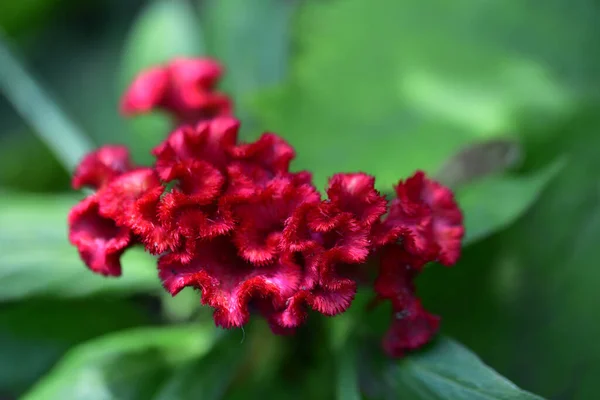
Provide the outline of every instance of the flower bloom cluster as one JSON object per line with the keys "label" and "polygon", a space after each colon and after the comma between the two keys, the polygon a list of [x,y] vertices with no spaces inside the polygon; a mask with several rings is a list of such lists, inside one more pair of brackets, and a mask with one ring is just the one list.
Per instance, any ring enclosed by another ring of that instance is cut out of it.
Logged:
{"label": "flower bloom cluster", "polygon": [[265,133],[253,143],[238,143],[239,122],[231,116],[231,100],[214,89],[222,71],[217,62],[205,59],[177,59],[166,65],[146,70],[133,83],[124,96],[121,110],[127,115],[159,109],[174,116],[175,128],[153,151],[155,162],[152,166],[137,166],[130,160],[127,149],[121,146],[104,146],[82,159],[73,177],[73,188],[90,187],[96,191],[71,209],[69,220],[69,239],[78,249],[82,259],[93,272],[110,276],[121,275],[120,256],[133,245],[140,245],[158,257],[158,274],[166,290],[175,295],[187,286],[201,291],[201,302],[213,308],[215,324],[225,328],[239,327],[248,322],[251,312],[262,315],[276,333],[286,333],[303,324],[310,310],[329,316],[340,314],[350,308],[359,284],[373,285],[378,301],[390,301],[393,310],[391,326],[383,341],[384,349],[393,357],[427,343],[438,329],[439,319],[424,309],[416,295],[414,279],[427,263],[435,261],[447,266],[453,265],[459,257],[463,233],[462,216],[450,190],[429,179],[421,172],[397,184],[395,197],[390,202],[374,188],[375,178],[363,173],[341,173],[330,178],[324,199],[314,185],[309,171],[290,172],[290,164],[296,153],[286,141],[272,133]]}

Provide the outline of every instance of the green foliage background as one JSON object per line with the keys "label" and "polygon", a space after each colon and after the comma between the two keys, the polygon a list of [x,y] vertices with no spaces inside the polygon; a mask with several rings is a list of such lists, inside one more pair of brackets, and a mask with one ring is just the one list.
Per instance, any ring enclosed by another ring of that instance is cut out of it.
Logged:
{"label": "green foliage background", "polygon": [[[593,399],[600,393],[600,320],[596,315],[600,226],[600,117],[598,57],[600,3],[591,0],[507,1],[376,0],[31,0],[0,2],[0,356],[0,399],[233,399],[260,396],[268,398],[538,399]],[[388,323],[387,309],[364,315],[368,292],[342,317],[314,319],[293,338],[274,337],[261,321],[252,322],[245,331],[223,332],[213,327],[209,310],[200,309],[197,294],[185,291],[175,299],[163,294],[149,256],[133,252],[124,259],[124,277],[114,281],[89,273],[66,240],[66,212],[83,195],[69,191],[69,170],[87,149],[106,143],[129,144],[137,161],[149,161],[149,149],[168,132],[168,121],[160,114],[125,121],[116,113],[120,94],[137,71],[177,55],[210,55],[222,61],[228,70],[221,87],[233,96],[242,125],[242,139],[252,140],[266,129],[280,134],[296,147],[298,155],[293,168],[313,170],[320,189],[332,173],[363,170],[376,176],[378,189],[389,193],[396,181],[421,168],[453,187],[466,218],[467,242],[462,260],[451,270],[432,265],[417,282],[426,306],[443,317],[442,336],[425,349],[397,362],[383,359],[376,343]]]}

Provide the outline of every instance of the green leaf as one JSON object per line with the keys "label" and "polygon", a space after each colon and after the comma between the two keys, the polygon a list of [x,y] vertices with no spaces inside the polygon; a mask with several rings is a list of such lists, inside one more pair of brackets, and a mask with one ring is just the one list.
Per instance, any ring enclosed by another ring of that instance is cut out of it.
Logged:
{"label": "green leaf", "polygon": [[598,128],[600,124],[597,108],[591,118],[579,118],[555,139],[560,150],[568,154],[568,164],[548,187],[534,208],[515,226],[495,242],[498,254],[493,265],[496,277],[504,274],[507,269],[513,271],[512,285],[497,293],[505,307],[504,313],[511,330],[506,339],[518,344],[514,357],[504,367],[524,385],[551,398],[585,399],[594,398],[600,389],[597,377],[600,372],[600,341],[600,324],[595,306],[597,302],[600,273],[598,269],[600,228],[600,194],[597,171],[600,167]]}
{"label": "green leaf", "polygon": [[3,192],[0,196],[0,259],[0,301],[5,301],[40,296],[66,298],[87,296],[99,293],[107,293],[119,295],[128,295],[160,289],[160,283],[156,273],[155,260],[150,256],[137,249],[128,252],[122,259],[123,276],[119,278],[107,278],[94,274],[88,270],[80,259],[76,249],[67,240],[67,212],[78,200],[72,196],[17,195]]}
{"label": "green leaf", "polygon": [[[255,103],[263,127],[282,135],[294,145],[298,156],[293,168],[314,170],[317,186],[324,186],[327,177],[338,172],[364,171],[376,175],[378,188],[384,191],[418,168],[433,173],[453,154],[470,143],[487,139],[516,137],[520,115],[536,115],[549,126],[560,116],[569,111],[573,101],[565,82],[549,78],[545,57],[522,50],[518,43],[508,43],[502,32],[514,30],[543,44],[548,40],[532,27],[529,21],[540,19],[538,13],[523,6],[496,1],[475,3],[465,0],[456,2],[378,0],[377,5],[362,0],[330,1],[308,0],[301,3],[299,19],[295,27],[295,48],[299,49],[292,62],[290,77],[280,89],[264,93]],[[551,16],[551,24],[568,24]],[[569,44],[564,44],[565,51],[569,50]]]}
{"label": "green leaf", "polygon": [[565,165],[545,188],[533,206],[510,228],[466,249],[458,265],[451,269],[426,269],[419,279],[419,291],[427,308],[443,317],[442,330],[471,348],[498,371],[520,386],[548,398],[582,400],[595,398],[600,389],[597,377],[600,372],[600,325],[595,307],[600,279],[598,238],[600,234],[600,221],[598,180],[600,137],[596,134],[600,126],[598,105],[575,115],[555,130],[553,136],[526,149],[533,171],[557,157],[565,157]]}
{"label": "green leaf", "polygon": [[30,300],[26,302],[4,305],[0,313],[0,352],[3,356],[0,360],[0,393],[9,393],[18,395],[49,370],[52,366],[71,346],[109,332],[129,328],[149,322],[149,318],[142,313],[139,307],[125,301],[93,298],[84,300]]}
{"label": "green leaf", "polygon": [[[83,344],[71,350],[60,362],[51,373],[41,380],[39,384],[22,398],[26,400],[59,398],[64,400],[75,399],[150,399],[162,389],[164,394],[168,395],[180,392],[175,388],[182,385],[170,374],[186,363],[203,356],[210,351],[217,337],[217,330],[212,326],[187,325],[155,328],[141,328],[111,335]],[[171,388],[162,388],[165,381]],[[192,383],[186,376],[179,378]],[[169,398],[186,398],[177,396]],[[195,378],[203,379],[196,374]],[[210,385],[214,382],[206,382]]]}
{"label": "green leaf", "polygon": [[[12,190],[21,190],[31,192],[63,191],[70,189],[70,179],[69,175],[44,144],[29,130],[21,130],[23,131],[8,132],[0,136],[0,186]],[[27,158],[35,160],[37,162],[22,162]]]}
{"label": "green leaf", "polygon": [[235,334],[228,334],[225,338],[221,339],[213,349],[206,356],[190,361],[175,368],[169,377],[163,383],[152,399],[156,400],[189,399],[197,398],[202,399],[223,399],[228,388],[237,374],[244,356],[243,352],[244,348]]}
{"label": "green leaf", "polygon": [[380,371],[382,382],[379,388],[382,392],[379,397],[388,399],[407,398],[413,400],[515,400],[542,400],[540,397],[522,390],[487,366],[475,355],[463,346],[447,338],[439,338],[433,344],[418,352],[413,353],[398,361],[384,361]]}
{"label": "green leaf", "polygon": [[[124,91],[139,72],[148,67],[167,62],[175,57],[190,56],[198,56],[204,54],[205,50],[202,30],[194,9],[188,0],[152,0],[142,11],[134,23],[129,33],[123,50],[122,69],[119,87]],[[149,160],[148,151],[170,131],[171,121],[164,115],[160,114],[137,116],[129,122],[132,130],[139,140],[149,145],[140,147],[135,154],[136,158],[145,161]]]}
{"label": "green leaf", "polygon": [[465,228],[466,232],[465,245],[482,239],[516,221],[535,201],[545,187],[564,165],[561,160],[539,171],[523,176],[503,176],[491,177],[471,184],[457,191],[457,200],[465,215]]}
{"label": "green leaf", "polygon": [[[219,0],[219,1],[201,1],[201,14],[206,34],[208,53],[223,63],[227,68],[222,87],[235,99],[237,113],[244,123],[243,127],[248,128],[247,124],[251,122],[247,103],[257,90],[281,82],[287,73],[290,47],[290,24],[293,13],[297,7],[297,1],[261,0]],[[240,46],[241,41],[244,45]]]}
{"label": "green leaf", "polygon": [[93,147],[91,142],[75,123],[63,112],[57,104],[31,75],[20,60],[11,52],[0,31],[0,89],[6,97],[30,126],[34,128],[35,132],[54,154],[67,170],[72,170],[83,156]]}

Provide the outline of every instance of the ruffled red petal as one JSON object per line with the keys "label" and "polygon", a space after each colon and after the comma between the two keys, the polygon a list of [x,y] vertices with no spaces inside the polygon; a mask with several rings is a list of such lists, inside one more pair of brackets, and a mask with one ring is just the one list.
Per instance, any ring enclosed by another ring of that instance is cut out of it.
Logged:
{"label": "ruffled red petal", "polygon": [[190,264],[182,264],[169,255],[163,256],[159,261],[159,274],[166,289],[174,295],[185,287],[193,287],[202,290],[202,303],[214,308],[214,318],[216,325],[226,328],[239,327],[245,324],[249,317],[249,303],[255,300],[261,301],[264,309],[265,301],[272,306],[273,310],[283,307],[285,301],[297,291],[302,277],[302,272],[300,267],[283,258],[268,266],[256,267],[237,256],[235,247],[226,237],[203,243]]}
{"label": "ruffled red petal", "polygon": [[302,204],[317,204],[320,200],[320,196],[312,186],[308,185],[295,186],[292,180],[284,178],[279,178],[271,181],[253,200],[235,207],[235,214],[240,223],[234,234],[234,241],[239,251],[240,256],[248,261],[257,265],[261,265],[269,262],[281,251],[281,242],[285,223],[295,210]]}
{"label": "ruffled red petal", "polygon": [[349,212],[360,222],[369,226],[379,220],[382,215],[386,213],[387,209],[387,200],[374,188],[375,178],[363,173],[353,173],[349,174],[335,174],[329,181],[329,185],[327,191],[328,196],[331,202],[336,208],[342,212]]}
{"label": "ruffled red petal", "polygon": [[193,196],[190,196],[177,190],[173,190],[165,195],[162,200],[158,213],[160,220],[164,223],[168,223],[181,235],[192,241],[203,239],[209,239],[217,236],[224,235],[232,231],[236,225],[229,205],[222,198],[216,203],[203,205],[198,203]]}
{"label": "ruffled red petal", "polygon": [[200,123],[195,127],[185,125],[172,132],[167,139],[154,149],[153,153],[157,159],[156,167],[162,179],[168,181],[174,179],[173,171],[180,163],[191,160],[203,161],[224,172],[231,158],[230,153],[236,142],[240,122],[233,118],[223,117]]}
{"label": "ruffled red petal", "polygon": [[132,168],[128,150],[125,146],[112,145],[104,146],[86,155],[77,167],[72,180],[72,185],[74,189],[79,189],[86,186],[91,188],[98,189],[104,186],[109,182],[116,177]]}
{"label": "ruffled red petal", "polygon": [[121,102],[121,110],[124,114],[129,115],[147,112],[156,109],[161,109],[170,113],[180,122],[193,123],[214,117],[230,115],[232,106],[228,96],[215,91],[215,86],[222,73],[222,66],[214,60],[197,58],[176,58],[166,65],[151,68],[142,72],[127,90]]}
{"label": "ruffled red petal", "polygon": [[131,243],[131,235],[129,229],[117,226],[115,221],[100,214],[97,195],[91,195],[72,208],[68,216],[69,230],[69,241],[76,246],[82,259],[91,270],[102,275],[121,276],[120,256]]}
{"label": "ruffled red petal", "polygon": [[414,280],[422,268],[423,264],[421,260],[412,256],[408,253],[399,245],[390,245],[381,250],[380,255],[380,265],[379,274],[374,283],[374,289],[379,299],[386,299],[391,301],[394,308],[399,309],[406,307],[415,294],[415,289]]}
{"label": "ruffled red petal", "polygon": [[128,115],[150,112],[164,102],[170,82],[169,72],[165,68],[159,67],[154,67],[143,71],[137,76],[126,92],[121,101],[120,109],[123,114]]}
{"label": "ruffled red petal", "polygon": [[352,216],[348,213],[336,213],[337,209],[328,202],[322,202],[321,204],[311,209],[308,215],[308,227],[313,233],[323,250],[323,258],[326,263],[334,263],[338,262],[349,263],[360,263],[365,261],[370,251],[369,231]]}
{"label": "ruffled red petal", "polygon": [[288,172],[290,163],[295,156],[294,150],[285,140],[278,136],[271,133],[264,133],[257,141],[247,144],[241,144],[233,149],[233,155],[236,160],[251,164],[260,167],[274,175],[282,173]]}
{"label": "ruffled red petal", "polygon": [[407,251],[416,256],[428,261],[432,261],[436,259],[439,253],[439,247],[435,240],[433,228],[432,217],[430,208],[424,204],[414,203],[398,198],[391,201],[389,212],[384,222],[375,226],[373,232],[373,241],[378,246],[393,243],[401,240]]}
{"label": "ruffled red petal", "polygon": [[[432,215],[433,231],[435,240],[440,249],[438,261],[443,265],[450,266],[456,263],[460,256],[461,244],[464,233],[463,218],[462,213],[457,204],[451,190],[432,180],[428,179],[422,171],[418,171],[415,175],[407,180],[405,186],[405,190],[410,195],[415,196],[420,192],[420,198],[432,209]],[[396,190],[401,190],[399,186]]]}
{"label": "ruffled red petal", "polygon": [[98,199],[101,213],[116,221],[120,225],[132,228],[136,222],[133,217],[135,202],[147,192],[158,187],[162,188],[160,181],[154,170],[150,168],[140,168],[124,173],[116,178],[102,190],[98,192]]}
{"label": "ruffled red petal", "polygon": [[392,324],[383,339],[383,347],[387,354],[392,357],[401,357],[408,351],[416,349],[428,343],[438,331],[439,327],[440,318],[427,312],[422,306],[419,300],[415,298],[410,306],[400,311],[393,311]]}

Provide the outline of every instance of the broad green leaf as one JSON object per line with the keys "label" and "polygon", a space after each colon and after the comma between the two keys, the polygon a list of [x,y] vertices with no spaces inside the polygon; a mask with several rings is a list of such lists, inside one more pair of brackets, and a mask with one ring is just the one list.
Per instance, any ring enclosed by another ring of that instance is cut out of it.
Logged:
{"label": "broad green leaf", "polygon": [[439,338],[422,350],[411,354],[397,361],[387,360],[382,362],[381,369],[376,372],[367,372],[376,378],[377,374],[381,374],[381,385],[377,388],[381,391],[377,398],[392,399],[404,398],[414,400],[539,400],[543,398],[522,390],[483,363],[479,358],[463,346],[447,338]]}
{"label": "broad green leaf", "polygon": [[468,248],[457,267],[449,269],[426,269],[419,281],[419,290],[427,307],[443,317],[442,329],[471,348],[497,370],[522,387],[549,398],[581,400],[595,398],[600,389],[598,380],[600,352],[600,325],[595,307],[600,279],[598,267],[600,228],[598,178],[600,138],[596,133],[600,127],[596,106],[574,116],[556,129],[553,136],[526,149],[530,160],[530,171],[539,170],[539,166],[559,157],[565,158],[565,165],[546,187],[531,208],[510,228]]}
{"label": "broad green leaf", "polygon": [[[186,364],[207,354],[213,346],[217,337],[217,329],[213,326],[187,325],[179,326],[148,328],[141,328],[113,334],[83,344],[69,351],[56,367],[33,388],[23,399],[99,399],[151,399],[162,390],[168,396],[178,392],[177,387],[182,387],[182,382],[170,375]],[[193,380],[182,375],[181,380],[194,384]],[[168,398],[187,398],[180,395]],[[195,379],[204,379],[196,374]],[[169,387],[162,387],[166,381]],[[204,382],[210,386],[213,382]]]}
{"label": "broad green leaf", "polygon": [[[530,24],[531,20],[542,20],[544,24],[569,28],[571,24],[560,19],[560,14],[539,16],[538,8],[498,1],[478,2],[463,0],[452,2],[436,0],[423,1],[365,0],[330,1],[308,0],[301,3],[300,14],[294,30],[296,54],[290,76],[282,87],[261,95],[255,103],[263,128],[281,134],[295,146],[298,156],[293,168],[314,170],[317,186],[323,187],[327,177],[337,172],[364,171],[376,175],[379,189],[386,191],[400,179],[420,168],[433,173],[452,155],[469,143],[486,139],[516,137],[520,115],[535,115],[549,126],[557,118],[570,110],[573,103],[571,92],[564,82],[554,77],[540,54],[526,51],[517,43],[507,41],[503,33],[515,31],[541,45],[547,42],[546,36]],[[576,38],[568,38],[559,45],[567,51]],[[585,33],[577,31],[577,38],[585,38]]]}
{"label": "broad green leaf", "polygon": [[93,147],[91,142],[75,123],[63,112],[57,103],[33,77],[23,64],[12,52],[0,31],[0,89],[5,96],[12,104],[18,112],[34,130],[39,137],[55,155],[67,170],[72,170],[83,156]]}
{"label": "broad green leaf", "polygon": [[237,116],[244,122],[243,129],[248,131],[248,123],[252,123],[246,103],[258,89],[280,83],[288,71],[290,44],[290,24],[293,13],[297,7],[297,1],[261,0],[212,0],[210,1],[201,1],[201,15],[206,35],[208,53],[223,63],[227,67],[222,86],[235,100]]}
{"label": "broad green leaf", "polygon": [[19,2],[4,2],[0,3],[0,26],[13,36],[18,36],[38,29],[51,19],[54,11],[60,6],[61,0],[28,0]]}
{"label": "broad green leaf", "polygon": [[[145,7],[134,23],[129,33],[123,50],[121,79],[119,86],[121,91],[125,90],[138,73],[148,67],[169,62],[173,57],[198,56],[205,52],[203,34],[195,11],[191,4],[191,0],[152,0]],[[129,122],[132,130],[139,140],[149,145],[143,146],[135,154],[137,158],[145,161],[149,160],[147,154],[150,148],[154,146],[168,134],[171,125],[170,121],[165,115],[159,114],[137,116]]]}
{"label": "broad green leaf", "polygon": [[0,301],[14,300],[31,297],[50,297],[67,298],[87,296],[99,293],[108,293],[127,296],[137,293],[159,290],[160,284],[156,273],[155,260],[140,250],[129,251],[122,259],[123,276],[118,278],[107,278],[94,274],[88,270],[80,259],[76,249],[67,240],[67,212],[79,200],[73,196],[18,195],[2,192],[0,196],[0,281]]}
{"label": "broad green leaf", "polygon": [[[69,175],[48,149],[31,131],[24,130],[22,131],[8,132],[0,137],[0,186],[12,190],[21,190],[32,192],[65,191],[70,187],[70,179]],[[28,158],[36,160],[36,162],[22,162]]]}
{"label": "broad green leaf", "polygon": [[224,399],[226,391],[237,374],[244,357],[245,346],[240,342],[236,334],[228,334],[226,338],[221,339],[206,356],[192,360],[175,368],[170,375],[162,384],[159,390],[155,394],[152,400],[193,399]]}
{"label": "broad green leaf", "polygon": [[20,394],[50,369],[69,347],[109,332],[129,328],[149,322],[140,308],[123,300],[93,299],[82,300],[31,300],[27,302],[4,305],[0,313],[0,385],[0,393]]}
{"label": "broad green leaf", "polygon": [[562,133],[563,151],[568,151],[569,163],[544,193],[543,197],[522,221],[500,238],[496,269],[502,271],[512,264],[520,283],[510,285],[504,294],[515,300],[503,300],[509,307],[506,311],[509,323],[513,326],[511,340],[519,343],[520,349],[508,367],[511,373],[530,388],[553,398],[585,399],[594,398],[600,390],[600,384],[597,379],[600,369],[598,362],[600,358],[600,326],[595,306],[597,302],[600,274],[598,269],[600,228],[600,194],[597,171],[600,166],[598,130],[600,126],[596,111],[595,118],[580,126],[574,123],[570,133]]}
{"label": "broad green leaf", "polygon": [[490,177],[471,184],[457,191],[457,200],[464,213],[466,234],[465,244],[480,240],[516,221],[536,200],[544,188],[565,163],[563,162],[556,162],[550,166],[531,174],[523,176],[502,176]]}

